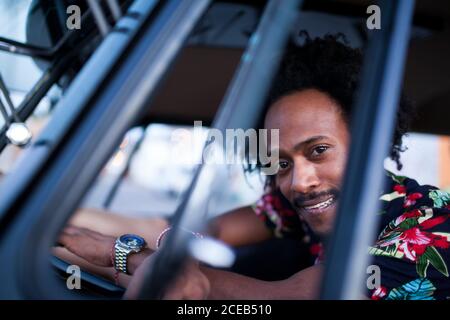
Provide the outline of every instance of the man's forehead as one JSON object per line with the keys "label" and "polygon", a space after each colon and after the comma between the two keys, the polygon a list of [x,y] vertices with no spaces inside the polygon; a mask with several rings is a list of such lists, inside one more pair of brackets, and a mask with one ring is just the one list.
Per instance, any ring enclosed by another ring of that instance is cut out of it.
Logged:
{"label": "man's forehead", "polygon": [[[332,139],[335,136],[341,136],[343,130],[347,131],[347,126],[341,114],[338,106],[328,97],[309,95],[309,97],[302,97],[301,93],[281,99],[270,108],[265,120],[265,125],[266,129],[279,129],[279,141],[280,149],[294,149],[298,144],[313,140],[318,140],[317,137]],[[269,149],[271,143],[269,138]]]}
{"label": "man's forehead", "polygon": [[[316,142],[318,140],[331,139],[336,136],[341,134],[341,130],[347,130],[345,123],[340,119],[342,118],[330,113],[322,111],[313,114],[309,113],[301,113],[297,115],[289,114],[283,114],[266,121],[267,129],[271,130],[275,129],[278,130],[279,144],[283,149],[290,149],[301,143],[305,144],[306,143]],[[269,144],[271,144],[271,137],[269,134]]]}
{"label": "man's forehead", "polygon": [[333,101],[321,98],[316,100],[308,99],[305,103],[303,98],[295,96],[289,99],[285,98],[272,106],[266,115],[264,124],[267,129],[280,129],[280,135],[289,135],[294,131],[298,133],[312,134],[313,130],[315,135],[322,131],[326,132],[332,129],[336,130],[344,121],[339,108]]}

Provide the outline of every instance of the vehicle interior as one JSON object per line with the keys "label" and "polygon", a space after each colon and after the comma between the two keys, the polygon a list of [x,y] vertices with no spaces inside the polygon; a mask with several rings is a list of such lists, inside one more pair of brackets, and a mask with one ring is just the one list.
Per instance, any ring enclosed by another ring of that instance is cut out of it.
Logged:
{"label": "vehicle interior", "polygon": [[[387,155],[381,153],[368,158],[371,145],[383,151],[389,143],[382,133],[392,131],[395,109],[382,106],[395,103],[401,88],[418,109],[410,137],[411,145],[417,145],[420,151],[406,153],[405,172],[417,172],[417,163],[428,163],[430,168],[420,173],[425,181],[450,191],[450,110],[446,104],[450,99],[450,6],[447,0],[379,1],[383,21],[389,26],[375,32],[366,28],[367,8],[373,2],[350,0],[270,0],[264,1],[228,0],[132,0],[96,1],[74,0],[1,0],[0,4],[1,20],[9,22],[0,31],[0,240],[1,276],[0,299],[120,299],[125,290],[108,279],[82,269],[82,290],[66,290],[67,269],[72,263],[52,254],[59,233],[79,208],[92,208],[140,218],[158,217],[166,219],[173,225],[196,231],[204,230],[206,218],[216,216],[233,208],[254,202],[264,193],[264,179],[257,173],[245,173],[240,165],[221,165],[171,163],[173,142],[181,158],[191,153],[200,156],[207,139],[208,129],[253,128],[258,122],[279,61],[287,42],[301,43],[302,29],[314,36],[342,32],[350,44],[363,50],[366,70],[359,93],[361,107],[355,117],[357,124],[351,129],[359,134],[352,147],[349,162],[356,169],[346,173],[343,198],[339,210],[355,212],[339,220],[335,230],[332,255],[325,275],[327,285],[322,288],[322,299],[347,299],[344,287],[357,288],[356,280],[332,271],[357,268],[362,257],[352,261],[345,244],[349,238],[368,243],[372,230],[367,230],[367,239],[357,239],[356,224],[369,216],[355,209],[362,203],[364,194],[376,194],[380,180],[365,184],[358,178],[376,170]],[[210,256],[232,253],[234,262],[217,263],[217,267],[268,281],[287,278],[307,265],[295,241],[275,239],[258,246],[231,248],[218,243],[211,249]],[[155,268],[149,270],[140,297],[156,300],[188,256],[200,257],[181,231],[169,235]],[[80,11],[80,28],[69,28],[68,19],[77,7]],[[198,120],[203,127],[200,136],[195,136],[194,124]]]}

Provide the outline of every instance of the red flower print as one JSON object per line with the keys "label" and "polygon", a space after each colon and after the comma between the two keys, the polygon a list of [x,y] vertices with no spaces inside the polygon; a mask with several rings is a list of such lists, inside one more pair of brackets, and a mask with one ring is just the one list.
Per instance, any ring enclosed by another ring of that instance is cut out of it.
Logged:
{"label": "red flower print", "polygon": [[404,231],[400,237],[402,241],[414,244],[427,244],[431,242],[431,238],[428,236],[432,234],[430,234],[426,232],[422,232],[418,227],[414,227]]}
{"label": "red flower print", "polygon": [[440,224],[444,222],[448,217],[448,215],[444,216],[439,216],[435,218],[426,220],[420,224],[421,229],[428,229]]}
{"label": "red flower print", "polygon": [[406,242],[405,242],[401,244],[400,244],[398,248],[399,251],[404,253],[405,257],[409,260],[410,260],[416,263],[418,254],[417,251],[421,252],[421,253],[419,253],[419,257],[425,250],[423,247],[423,246],[416,245],[412,245]]}
{"label": "red flower print", "polygon": [[325,260],[325,251],[323,246],[322,243],[315,243],[310,246],[310,251],[311,255],[316,256],[316,258],[314,264],[316,264],[323,263]]}
{"label": "red flower print", "polygon": [[400,194],[406,194],[406,187],[402,185],[398,184],[394,186],[393,190],[399,193]]}
{"label": "red flower print", "polygon": [[407,207],[411,206],[415,204],[417,199],[419,199],[423,197],[421,193],[413,193],[411,194],[406,196],[405,199],[403,206],[403,207]]}
{"label": "red flower print", "polygon": [[422,215],[420,211],[417,209],[415,210],[411,210],[413,211],[406,212],[400,216],[396,219],[395,224],[397,226],[404,221],[409,218],[419,217]]}
{"label": "red flower print", "polygon": [[321,243],[315,243],[310,246],[310,251],[311,255],[316,256],[317,256],[323,251],[323,247]]}
{"label": "red flower print", "polygon": [[371,297],[372,300],[379,300],[383,298],[387,295],[387,289],[385,287],[381,286],[375,290],[374,291]]}
{"label": "red flower print", "polygon": [[450,243],[447,239],[446,237],[438,235],[433,235],[433,237],[431,245],[435,246],[436,247],[444,249],[448,249],[450,247]]}
{"label": "red flower print", "polygon": [[398,248],[400,252],[402,252],[405,254],[406,258],[412,261],[416,261],[418,256],[422,255],[425,251],[427,247],[431,245],[433,239],[430,237],[431,233],[423,232],[417,227],[415,227],[404,231],[400,237],[400,244]]}
{"label": "red flower print", "polygon": [[426,249],[431,246],[446,249],[450,247],[450,244],[446,237],[445,237],[428,232],[422,232],[419,227],[414,227],[403,232],[399,239],[401,243],[398,248],[398,250],[404,253],[406,258],[412,261],[416,261],[419,256],[423,255]]}

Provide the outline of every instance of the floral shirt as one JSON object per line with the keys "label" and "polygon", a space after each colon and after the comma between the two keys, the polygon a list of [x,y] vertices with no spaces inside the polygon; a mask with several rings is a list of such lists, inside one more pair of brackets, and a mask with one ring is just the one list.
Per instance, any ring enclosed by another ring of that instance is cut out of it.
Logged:
{"label": "floral shirt", "polygon": [[[368,248],[368,252],[371,256],[371,264],[380,267],[380,283],[373,289],[367,291],[367,295],[375,300],[384,299],[409,299],[413,300],[450,299],[450,281],[448,267],[450,260],[450,194],[428,185],[419,185],[415,180],[387,172],[386,191],[381,193],[382,208],[380,214],[377,240]],[[319,240],[312,232],[301,218],[292,208],[287,200],[278,189],[268,192],[253,206],[256,213],[274,233],[276,237],[295,237],[310,247],[311,261],[320,262],[323,258],[323,248]]]}

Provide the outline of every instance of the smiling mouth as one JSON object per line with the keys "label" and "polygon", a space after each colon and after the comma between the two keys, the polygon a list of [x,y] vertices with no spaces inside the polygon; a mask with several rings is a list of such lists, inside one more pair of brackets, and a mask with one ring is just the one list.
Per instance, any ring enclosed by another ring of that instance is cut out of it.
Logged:
{"label": "smiling mouth", "polygon": [[336,198],[333,195],[329,198],[319,203],[309,206],[304,206],[298,207],[301,212],[304,213],[317,214],[322,213],[331,206],[335,203]]}

